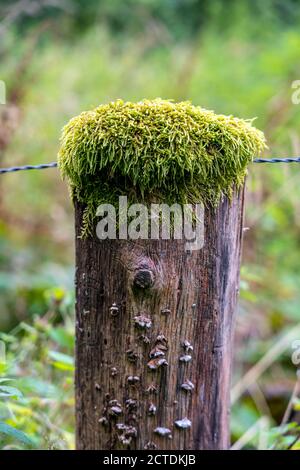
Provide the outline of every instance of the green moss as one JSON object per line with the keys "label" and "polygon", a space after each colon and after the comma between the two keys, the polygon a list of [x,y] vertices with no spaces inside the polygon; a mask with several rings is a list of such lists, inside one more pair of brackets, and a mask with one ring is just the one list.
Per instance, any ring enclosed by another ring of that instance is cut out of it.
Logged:
{"label": "green moss", "polygon": [[92,228],[97,206],[102,202],[116,204],[119,195],[127,195],[130,203],[136,202],[195,203],[201,201],[206,204],[217,205],[222,194],[230,197],[234,186],[238,187],[243,183],[248,163],[266,147],[263,133],[252,126],[252,122],[229,116],[219,115],[187,102],[176,103],[159,99],[131,103],[118,100],[81,114],[70,121],[63,130],[58,161],[62,176],[67,179],[70,187],[72,198],[76,198],[87,205],[84,220],[84,233],[89,232]]}

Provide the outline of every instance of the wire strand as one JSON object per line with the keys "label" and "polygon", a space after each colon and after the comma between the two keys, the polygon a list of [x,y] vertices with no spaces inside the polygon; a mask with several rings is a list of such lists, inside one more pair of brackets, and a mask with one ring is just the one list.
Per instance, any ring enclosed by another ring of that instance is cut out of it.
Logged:
{"label": "wire strand", "polygon": [[255,163],[300,163],[300,157],[287,157],[285,158],[273,158],[267,159],[261,158],[257,158],[252,161]]}
{"label": "wire strand", "polygon": [[[14,172],[28,170],[39,170],[58,167],[58,166],[57,162],[52,162],[47,164],[31,165],[17,166],[4,168],[0,168],[0,174],[4,174]],[[253,160],[253,163],[300,163],[300,157],[288,157],[284,158],[257,158]]]}
{"label": "wire strand", "polygon": [[32,165],[18,166],[6,168],[0,168],[0,174],[4,174],[7,173],[20,171],[27,170],[38,170],[43,169],[54,168],[58,166],[57,162],[50,162],[52,163],[36,165]]}

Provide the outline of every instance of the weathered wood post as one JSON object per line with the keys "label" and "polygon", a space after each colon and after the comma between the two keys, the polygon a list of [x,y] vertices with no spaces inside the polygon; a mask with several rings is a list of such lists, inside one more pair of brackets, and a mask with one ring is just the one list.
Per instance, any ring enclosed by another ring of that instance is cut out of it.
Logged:
{"label": "weathered wood post", "polygon": [[[243,211],[243,181],[247,164],[264,146],[263,136],[247,122],[230,117],[219,116],[186,103],[176,104],[160,100],[134,104],[118,101],[81,115],[71,121],[64,130],[59,162],[63,175],[68,178],[75,205],[76,235],[76,392],[77,449],[221,449],[229,446],[229,397],[233,326],[239,282]],[[96,208],[101,203],[115,203],[118,195],[127,195],[132,202],[204,203],[204,246],[200,249],[187,251],[184,239],[144,239],[132,240],[128,238],[99,240],[96,234]]]}

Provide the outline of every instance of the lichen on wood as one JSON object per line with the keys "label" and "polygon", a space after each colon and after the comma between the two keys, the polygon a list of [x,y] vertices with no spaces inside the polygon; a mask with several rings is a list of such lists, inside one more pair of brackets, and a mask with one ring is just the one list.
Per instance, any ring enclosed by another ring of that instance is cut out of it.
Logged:
{"label": "lichen on wood", "polygon": [[110,203],[116,205],[119,195],[128,195],[128,203],[141,202],[189,203],[193,204],[201,201],[205,204],[216,206],[223,194],[231,197],[233,187],[241,187],[250,161],[266,147],[263,133],[252,126],[252,120],[242,120],[232,116],[218,115],[213,112],[187,102],[176,103],[168,100],[156,99],[133,103],[120,100],[99,106],[93,110],[84,112],[70,120],[63,130],[58,160],[62,176],[68,181],[72,198],[86,205],[83,224],[83,235],[91,232],[98,205],[102,203]]}

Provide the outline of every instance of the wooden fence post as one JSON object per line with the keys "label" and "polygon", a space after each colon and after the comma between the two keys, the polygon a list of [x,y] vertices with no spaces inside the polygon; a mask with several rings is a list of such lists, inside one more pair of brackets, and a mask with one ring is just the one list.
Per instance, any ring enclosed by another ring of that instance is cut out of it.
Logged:
{"label": "wooden fence post", "polygon": [[[125,103],[120,100],[84,113],[70,121],[63,131],[59,162],[62,175],[68,179],[75,208],[76,230],[76,423],[78,449],[226,449],[229,444],[228,416],[233,324],[238,289],[243,217],[243,186],[247,165],[265,146],[263,134],[245,121],[228,116],[218,116],[211,112],[187,103],[174,103],[158,99],[136,103]],[[154,203],[179,204],[203,202],[205,206],[204,219],[204,247],[198,250],[186,251],[185,240],[164,239],[161,233],[156,239],[98,238],[96,234],[96,208],[103,203],[115,207],[120,196],[128,196],[129,203],[142,202],[145,208]]]}
{"label": "wooden fence post", "polygon": [[83,205],[76,203],[76,393],[77,449],[227,449],[229,442],[229,394],[232,348],[233,319],[237,299],[242,232],[243,202],[243,190],[234,195],[231,205],[225,197],[216,211],[207,209],[205,213],[205,246],[200,250],[187,253],[180,240],[146,240],[132,241],[110,240],[100,241],[97,237],[79,238],[82,222]]}

